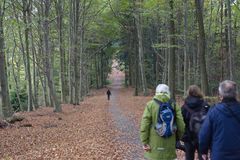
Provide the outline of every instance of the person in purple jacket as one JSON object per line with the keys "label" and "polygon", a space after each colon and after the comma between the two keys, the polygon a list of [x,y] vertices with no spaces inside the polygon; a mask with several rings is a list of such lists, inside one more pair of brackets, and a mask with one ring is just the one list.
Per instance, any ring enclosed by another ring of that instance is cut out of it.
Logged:
{"label": "person in purple jacket", "polygon": [[208,113],[206,118],[201,128],[199,135],[199,148],[200,152],[203,156],[204,159],[207,159],[207,155],[209,148],[211,152],[211,160],[240,160],[240,104],[237,100],[237,85],[234,81],[226,80],[221,82],[219,86],[219,94],[221,101],[212,107]]}

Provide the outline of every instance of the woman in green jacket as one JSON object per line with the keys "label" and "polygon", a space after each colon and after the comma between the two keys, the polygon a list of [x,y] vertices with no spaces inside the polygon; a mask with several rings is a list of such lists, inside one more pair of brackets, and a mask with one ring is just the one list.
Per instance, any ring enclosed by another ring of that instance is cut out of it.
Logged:
{"label": "woman in green jacket", "polygon": [[172,103],[173,108],[175,113],[174,114],[174,122],[176,123],[177,131],[172,135],[169,137],[162,137],[158,135],[155,129],[155,126],[157,122],[157,118],[159,109],[159,105],[157,101],[163,102],[164,103],[169,101],[170,99],[170,93],[169,88],[167,85],[163,84],[159,84],[156,89],[156,94],[153,99],[149,102],[148,102],[146,107],[145,108],[141,122],[140,135],[141,141],[143,144],[143,149],[145,150],[144,157],[150,160],[172,160],[176,159],[176,147],[175,149],[176,142],[176,138],[181,138],[184,132],[184,128],[185,126],[181,112],[181,111],[180,107]]}

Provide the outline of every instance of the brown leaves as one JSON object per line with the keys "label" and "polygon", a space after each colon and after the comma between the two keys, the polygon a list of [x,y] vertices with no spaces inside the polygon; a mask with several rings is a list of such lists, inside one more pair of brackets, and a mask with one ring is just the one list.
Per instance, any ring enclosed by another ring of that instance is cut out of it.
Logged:
{"label": "brown leaves", "polygon": [[[115,152],[116,148],[114,142],[112,141],[115,131],[111,129],[112,127],[107,115],[107,104],[102,94],[94,97],[90,97],[84,102],[80,106],[66,105],[63,106],[63,113],[53,113],[51,108],[41,108],[36,111],[28,113],[20,113],[26,118],[21,122],[16,122],[13,128],[8,128],[0,131],[1,140],[0,143],[0,157],[4,159],[84,159],[82,160],[91,159],[112,159],[112,157],[118,157]],[[32,128],[20,127],[27,124],[32,125]]]}
{"label": "brown leaves", "polygon": [[[45,107],[41,108],[36,111],[28,113],[24,112],[19,114],[26,118],[19,122],[14,123],[13,128],[0,129],[0,159],[13,160],[17,159],[21,160],[36,159],[36,160],[49,159],[104,160],[126,160],[143,159],[143,152],[140,144],[138,143],[139,139],[139,133],[138,131],[142,114],[146,103],[152,97],[132,97],[133,89],[128,89],[118,88],[115,93],[116,102],[111,98],[110,103],[107,99],[104,89],[93,92],[92,96],[87,97],[79,106],[67,105],[63,105],[63,113],[53,113],[53,109]],[[21,127],[25,125],[29,125],[33,127]],[[117,105],[114,110],[113,105]],[[110,112],[113,108],[114,112]]]}

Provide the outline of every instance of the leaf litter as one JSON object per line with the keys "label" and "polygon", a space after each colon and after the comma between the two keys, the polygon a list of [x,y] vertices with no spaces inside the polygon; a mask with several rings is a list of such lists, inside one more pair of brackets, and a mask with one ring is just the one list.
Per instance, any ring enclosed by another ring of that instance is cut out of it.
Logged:
{"label": "leaf litter", "polygon": [[[117,85],[112,88],[114,94],[109,102],[107,99],[106,92],[106,88],[92,91],[90,96],[86,97],[84,101],[79,105],[73,106],[75,105],[64,104],[62,105],[63,113],[53,113],[53,108],[46,107],[42,107],[35,111],[31,112],[20,112],[19,114],[25,118],[22,121],[16,122],[11,126],[0,130],[0,134],[1,138],[0,143],[0,160],[26,160],[59,159],[65,159],[96,160],[144,160],[142,147],[139,140],[139,130],[141,118],[145,105],[152,97],[152,95],[146,97],[142,96],[133,96],[133,88],[124,88]],[[184,154],[180,151],[177,151],[178,159],[183,159]],[[24,125],[29,125],[29,127],[24,127]],[[117,76],[121,76],[119,72]]]}

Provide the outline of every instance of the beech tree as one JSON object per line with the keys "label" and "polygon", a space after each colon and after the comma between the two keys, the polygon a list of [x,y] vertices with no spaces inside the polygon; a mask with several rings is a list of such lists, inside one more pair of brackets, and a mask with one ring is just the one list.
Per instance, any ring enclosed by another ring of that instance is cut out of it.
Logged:
{"label": "beech tree", "polygon": [[199,55],[200,63],[201,81],[201,86],[203,91],[207,96],[209,92],[208,85],[208,79],[206,67],[205,54],[206,49],[205,32],[203,20],[203,10],[202,8],[203,4],[201,4],[201,0],[195,0],[196,10],[196,15],[198,23],[199,37]]}
{"label": "beech tree", "polygon": [[52,104],[54,108],[54,111],[59,112],[61,112],[62,111],[61,106],[57,97],[54,83],[53,78],[53,73],[51,57],[50,45],[49,34],[49,18],[50,4],[51,6],[50,0],[44,0],[44,17],[43,28],[44,36],[43,34],[44,39],[44,43],[45,61],[45,70],[47,78],[48,85],[50,94],[50,99]]}
{"label": "beech tree", "polygon": [[170,0],[169,2],[170,10],[171,10],[169,22],[169,26],[170,40],[170,47],[169,56],[168,77],[168,83],[170,88],[171,96],[174,97],[175,97],[175,85],[176,81],[175,77],[175,62],[176,64],[175,57],[175,28],[174,19],[173,15],[174,11],[173,5],[174,7],[173,0]]}
{"label": "beech tree", "polygon": [[4,39],[4,26],[3,22],[5,9],[5,0],[1,2],[0,3],[0,74],[1,72],[0,81],[0,117],[8,117],[12,115],[12,109],[9,98],[8,82],[6,66],[5,52]]}
{"label": "beech tree", "polygon": [[143,13],[140,13],[142,2],[143,1],[139,0],[135,2],[136,4],[137,10],[136,8],[135,18],[136,22],[135,23],[137,31],[138,43],[138,53],[140,73],[142,87],[143,89],[143,93],[145,96],[148,95],[146,79],[145,75],[144,62],[143,44],[143,39],[142,35],[143,37],[142,28],[142,16],[141,14]]}
{"label": "beech tree", "polygon": [[113,61],[117,61],[121,70],[125,73],[125,86],[134,88],[133,95],[147,95],[149,89],[155,89],[157,84],[164,83],[170,86],[172,96],[185,94],[189,85],[194,84],[199,85],[206,95],[216,95],[219,81],[226,79],[231,79],[239,83],[240,72],[234,69],[240,65],[239,29],[240,25],[240,5],[239,1],[199,0],[192,1],[186,0],[150,0],[146,1],[140,0],[123,0],[119,1],[113,0],[52,0],[44,0],[40,1],[34,0],[2,0],[1,5],[1,73],[1,111],[2,117],[7,109],[11,113],[11,104],[15,111],[24,110],[32,111],[40,106],[52,106],[54,111],[61,111],[61,103],[80,104],[84,97],[89,94],[90,89],[96,89],[103,88],[110,83],[107,76],[111,71]]}

